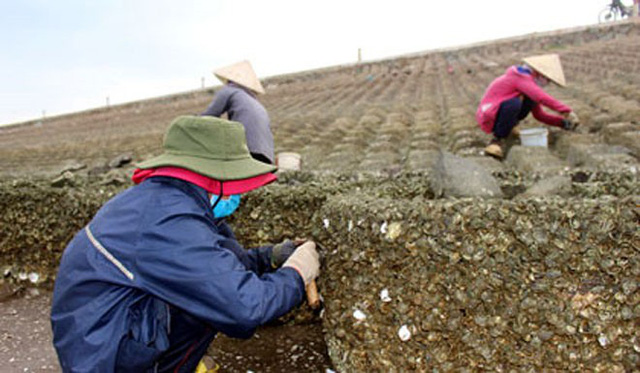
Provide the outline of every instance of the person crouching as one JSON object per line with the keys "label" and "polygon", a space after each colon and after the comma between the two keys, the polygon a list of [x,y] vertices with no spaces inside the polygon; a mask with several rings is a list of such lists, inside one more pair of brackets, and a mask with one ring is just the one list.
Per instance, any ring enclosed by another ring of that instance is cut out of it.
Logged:
{"label": "person crouching", "polygon": [[[516,125],[530,113],[540,122],[567,130],[574,130],[579,124],[578,116],[574,113],[570,107],[546,93],[543,88],[552,82],[562,87],[566,86],[565,79],[558,54],[549,54],[523,58],[523,64],[509,67],[505,73],[491,82],[484,94],[476,113],[476,120],[483,131],[494,136],[485,150],[485,154],[499,159],[503,159],[502,141],[511,134],[516,135],[520,134]],[[561,114],[557,115],[545,112],[543,106]]]}
{"label": "person crouching", "polygon": [[233,212],[240,202],[240,195],[274,181],[276,167],[254,160],[249,153],[242,124],[213,117],[183,116],[173,121],[165,136],[163,154],[139,164],[133,176],[134,185],[107,202],[84,228],[77,233],[64,251],[55,283],[51,313],[54,346],[63,372],[193,372],[218,331],[232,337],[247,338],[261,325],[288,312],[304,299],[305,287],[319,274],[319,262],[314,243],[310,241],[289,251],[266,247],[244,250],[223,218]]}

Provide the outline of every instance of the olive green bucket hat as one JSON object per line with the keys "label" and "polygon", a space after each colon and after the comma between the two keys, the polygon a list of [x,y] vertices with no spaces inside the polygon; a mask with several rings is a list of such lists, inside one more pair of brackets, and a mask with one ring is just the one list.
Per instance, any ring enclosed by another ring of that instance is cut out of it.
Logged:
{"label": "olive green bucket hat", "polygon": [[184,168],[219,181],[225,181],[245,179],[276,171],[277,167],[256,160],[251,157],[246,142],[244,127],[240,123],[209,116],[180,116],[173,121],[165,135],[163,144],[164,153],[158,156],[140,163],[136,166],[141,169],[147,169],[168,166],[172,166]]}

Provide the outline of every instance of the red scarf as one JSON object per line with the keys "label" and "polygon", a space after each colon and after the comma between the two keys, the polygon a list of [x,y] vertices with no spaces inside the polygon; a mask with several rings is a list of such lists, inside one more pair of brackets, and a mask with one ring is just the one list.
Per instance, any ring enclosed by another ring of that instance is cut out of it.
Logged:
{"label": "red scarf", "polygon": [[269,173],[245,179],[238,180],[224,181],[224,186],[222,186],[222,182],[183,168],[175,167],[160,167],[149,169],[136,169],[132,177],[132,181],[137,185],[150,177],[159,176],[171,177],[192,183],[206,190],[207,192],[219,195],[222,187],[223,195],[242,194],[270,183],[276,180],[277,176],[273,173]]}

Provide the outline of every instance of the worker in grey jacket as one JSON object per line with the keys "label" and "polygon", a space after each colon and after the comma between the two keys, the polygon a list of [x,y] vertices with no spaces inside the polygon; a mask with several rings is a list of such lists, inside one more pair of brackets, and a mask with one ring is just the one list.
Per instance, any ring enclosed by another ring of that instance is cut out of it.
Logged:
{"label": "worker in grey jacket", "polygon": [[263,162],[271,164],[275,164],[273,136],[271,130],[269,117],[267,111],[256,98],[257,94],[263,94],[265,91],[248,61],[243,61],[214,71],[214,75],[226,85],[216,93],[212,102],[201,115],[219,117],[227,112],[228,119],[234,121],[242,123],[245,129],[248,148],[253,158]]}

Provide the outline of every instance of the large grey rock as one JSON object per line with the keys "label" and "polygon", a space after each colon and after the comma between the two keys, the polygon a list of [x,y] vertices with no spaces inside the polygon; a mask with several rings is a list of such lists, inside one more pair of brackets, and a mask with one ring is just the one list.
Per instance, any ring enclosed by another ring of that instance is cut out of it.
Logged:
{"label": "large grey rock", "polygon": [[473,197],[502,198],[503,195],[498,183],[488,170],[477,163],[471,160],[459,157],[447,152],[440,152],[439,156],[433,167],[429,183],[437,196],[452,197]]}
{"label": "large grey rock", "polygon": [[475,162],[486,169],[491,173],[505,171],[506,169],[505,165],[501,162],[493,157],[483,156],[473,156],[465,158],[469,160]]}
{"label": "large grey rock", "polygon": [[547,174],[558,173],[568,166],[565,162],[551,154],[547,148],[541,147],[527,147],[518,145],[512,147],[509,152],[505,161],[507,165],[525,173],[538,173]]}
{"label": "large grey rock", "polygon": [[564,176],[560,175],[544,179],[536,183],[529,188],[522,196],[549,196],[553,195],[566,196],[570,195],[572,186],[572,182],[570,176]]}

